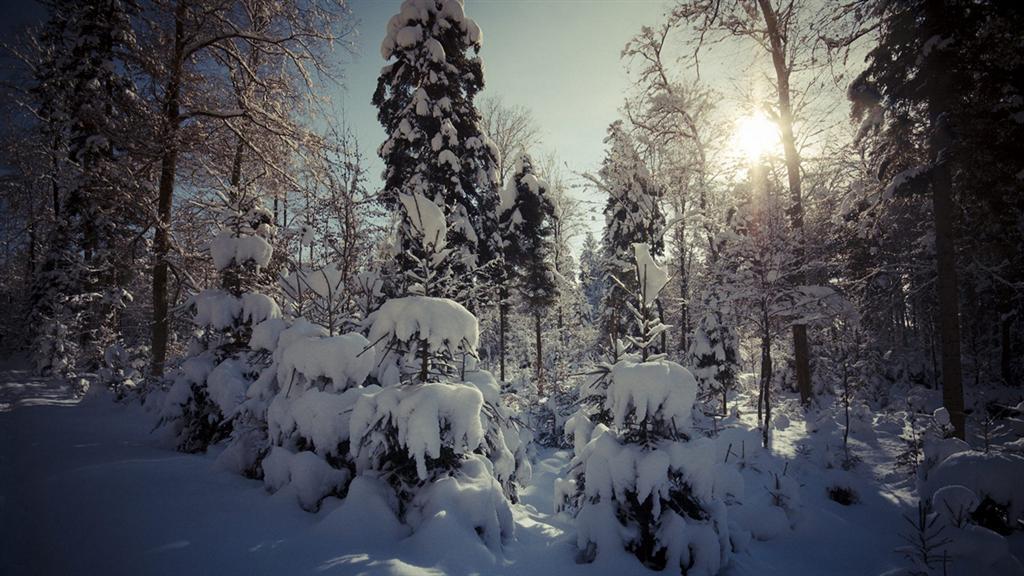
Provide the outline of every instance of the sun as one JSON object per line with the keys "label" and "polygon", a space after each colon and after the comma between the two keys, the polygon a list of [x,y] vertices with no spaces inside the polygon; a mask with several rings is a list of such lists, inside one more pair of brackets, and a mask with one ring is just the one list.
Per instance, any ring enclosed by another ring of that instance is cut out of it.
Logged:
{"label": "sun", "polygon": [[733,148],[739,151],[750,161],[755,161],[768,155],[778,148],[780,141],[778,126],[762,113],[755,113],[751,115],[741,117],[736,120],[733,138]]}

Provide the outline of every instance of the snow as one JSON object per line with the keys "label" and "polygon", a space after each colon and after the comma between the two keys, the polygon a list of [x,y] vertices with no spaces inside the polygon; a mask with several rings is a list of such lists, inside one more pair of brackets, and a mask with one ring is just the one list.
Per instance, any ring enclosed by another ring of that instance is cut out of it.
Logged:
{"label": "snow", "polygon": [[258,324],[271,319],[281,319],[281,310],[275,301],[270,297],[264,294],[248,292],[242,295],[241,303],[242,307],[241,314],[241,320],[254,324]]}
{"label": "snow", "polygon": [[995,502],[1007,507],[1008,519],[1011,523],[1018,519],[1024,518],[1024,485],[1021,481],[1024,476],[1024,456],[1016,454],[991,452],[987,453],[966,450],[954,453],[939,462],[929,474],[921,489],[922,497],[933,497],[943,487],[954,485],[966,487],[982,498],[989,497]]}
{"label": "snow", "polygon": [[514,524],[511,508],[500,487],[490,470],[490,463],[481,455],[472,455],[462,463],[456,475],[438,479],[418,494],[412,503],[411,523],[422,536],[418,538],[433,544],[439,535],[449,530],[435,524],[453,524],[452,529],[467,531],[458,541],[471,541],[478,533],[490,550],[498,550],[514,536]]}
{"label": "snow", "polygon": [[273,251],[271,246],[264,238],[257,236],[235,236],[228,230],[222,230],[210,245],[210,249],[215,268],[219,271],[223,270],[234,264],[242,265],[252,261],[255,265],[263,267],[269,264]]}
{"label": "snow", "polygon": [[667,267],[659,266],[652,257],[649,246],[644,243],[635,243],[633,246],[641,289],[645,305],[649,307],[653,305],[661,291],[668,282],[669,276]]}
{"label": "snow", "polygon": [[[390,422],[397,430],[397,442],[405,447],[416,463],[418,477],[428,479],[427,458],[440,458],[442,443],[459,453],[473,451],[481,445],[484,433],[480,415],[484,398],[476,386],[457,383],[427,383],[406,387],[390,387],[367,393],[359,398],[350,421],[350,438],[363,438],[371,433],[372,429],[381,422]],[[365,457],[359,444],[353,442],[351,450],[353,458]]]}
{"label": "snow", "polygon": [[350,472],[333,468],[312,452],[304,451],[292,453],[282,447],[274,447],[263,462],[264,481],[269,489],[276,492],[287,489],[293,492],[303,510],[314,511],[319,509],[320,503],[326,495],[338,492],[348,483]]}
{"label": "snow", "polygon": [[439,41],[431,37],[424,42],[424,45],[430,58],[436,62],[444,62],[446,58],[446,55],[443,47]]}
{"label": "snow", "polygon": [[246,394],[250,381],[244,376],[248,365],[234,358],[229,358],[217,365],[210,373],[206,381],[207,391],[211,399],[218,407],[223,415],[227,415],[231,413],[245,400]]}
{"label": "snow", "polygon": [[[512,536],[498,551],[489,550],[470,526],[487,526],[488,539],[501,539],[502,510],[494,502],[495,491],[476,474],[488,465],[480,458],[418,502],[413,514],[421,528],[414,533],[399,521],[393,492],[383,478],[356,476],[344,492],[344,472],[325,470],[310,451],[293,462],[302,451],[285,448],[270,460],[271,478],[279,488],[269,496],[264,481],[245,478],[216,466],[219,446],[204,455],[183,455],[165,447],[150,434],[155,417],[137,405],[114,404],[103,394],[84,400],[58,396],[63,383],[32,380],[24,371],[0,370],[0,403],[20,397],[13,410],[0,415],[0,493],[4,498],[0,536],[0,556],[10,573],[135,575],[140,574],[402,574],[410,576],[460,574],[601,576],[607,574],[666,574],[646,570],[628,551],[599,553],[594,563],[577,564],[577,532],[571,517],[556,512],[550,500],[556,483],[567,476],[571,452],[547,449],[536,454],[533,480],[520,491],[521,503],[511,506]],[[744,422],[727,419],[713,442],[715,493],[743,491],[746,495],[726,510],[733,550],[722,576],[809,575],[861,576],[882,574],[906,564],[897,551],[907,523],[902,516],[915,510],[915,498],[905,482],[886,483],[892,456],[901,445],[899,438],[881,430],[874,445],[850,439],[864,464],[852,472],[823,468],[804,456],[779,456],[806,442],[819,449],[818,437],[794,425],[776,435],[773,453],[757,448],[757,431]],[[1007,539],[971,524],[963,529],[944,528],[944,535],[954,538],[950,575],[993,574],[1016,576],[1024,573],[1009,554],[1024,555],[1024,542],[1019,533]],[[678,526],[670,511],[662,510],[663,523],[681,538],[671,541],[670,554],[710,548],[713,542],[701,524]],[[800,513],[791,520],[784,509],[773,505],[766,489],[785,464],[802,497]],[[584,536],[591,541],[621,541],[620,527],[610,506],[592,508]],[[842,482],[856,488],[861,503],[844,507],[826,498],[825,487]],[[328,492],[316,513],[302,511],[300,495],[312,486],[312,494]],[[776,530],[776,538],[766,541],[745,537],[741,524],[763,536]],[[723,464],[726,446],[732,444],[732,456]]]}
{"label": "snow", "polygon": [[315,452],[323,456],[344,456],[340,446],[349,439],[350,418],[354,405],[363,392],[360,388],[352,388],[340,394],[329,393],[313,389],[300,394],[292,400],[287,394],[277,396],[271,404],[268,414],[268,423],[271,439],[283,444],[295,433],[312,444]]}
{"label": "snow", "polygon": [[451,150],[445,149],[438,154],[438,164],[442,166],[448,164],[453,171],[458,172],[461,170],[461,165],[459,157],[454,153]]}
{"label": "snow", "polygon": [[510,179],[504,187],[499,187],[499,202],[496,215],[501,216],[510,210],[515,206],[518,194],[518,190],[514,179]]}
{"label": "snow", "polygon": [[[479,46],[482,41],[482,33],[478,25],[465,15],[461,0],[405,0],[400,7],[399,13],[393,16],[388,22],[384,39],[381,44],[380,52],[383,59],[388,60],[392,57],[397,49],[407,50],[412,49],[423,40],[424,32],[435,33],[443,31],[454,25],[463,32],[462,41],[468,46]],[[423,27],[430,21],[431,12],[437,16],[432,30],[426,32]],[[443,61],[442,57],[436,61]]]}
{"label": "snow", "polygon": [[615,426],[623,426],[628,413],[634,413],[637,422],[645,420],[649,415],[672,421],[677,430],[688,430],[691,418],[691,412],[697,391],[696,381],[690,372],[678,364],[666,360],[638,363],[626,360],[616,363],[612,370],[606,403],[606,407],[612,412]]}
{"label": "snow", "polygon": [[251,349],[272,352],[277,348],[279,336],[288,327],[282,318],[269,318],[253,326],[251,338],[248,344]]}
{"label": "snow", "polygon": [[285,387],[297,375],[304,377],[309,383],[323,377],[330,380],[333,390],[340,392],[351,386],[362,385],[377,361],[376,350],[365,337],[358,333],[350,333],[344,335],[329,337],[308,337],[297,339],[288,343],[280,357],[277,376],[280,386]]}
{"label": "snow", "polygon": [[465,307],[449,299],[420,296],[411,296],[402,298],[394,298],[385,302],[370,318],[372,325],[368,337],[370,342],[376,342],[390,336],[402,341],[411,341],[414,337],[427,341],[429,347],[432,351],[465,349],[468,353],[474,351],[479,343],[479,330],[477,320]]}
{"label": "snow", "polygon": [[422,239],[424,250],[430,253],[440,252],[446,246],[447,224],[445,216],[440,207],[417,192],[415,195],[401,194],[400,199],[405,209],[410,223]]}
{"label": "snow", "polygon": [[208,326],[217,330],[222,330],[233,326],[242,313],[242,302],[237,298],[219,289],[207,289],[195,295],[190,299],[196,310],[193,321],[198,326]]}

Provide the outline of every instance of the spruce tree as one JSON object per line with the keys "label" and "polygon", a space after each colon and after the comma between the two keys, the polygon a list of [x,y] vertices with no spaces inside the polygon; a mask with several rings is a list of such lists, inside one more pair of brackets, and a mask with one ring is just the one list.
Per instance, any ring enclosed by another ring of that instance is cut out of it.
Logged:
{"label": "spruce tree", "polygon": [[[484,87],[482,62],[476,54],[481,46],[481,31],[474,21],[464,15],[460,0],[408,0],[389,22],[380,53],[390,63],[383,68],[372,101],[388,137],[378,151],[386,166],[381,201],[387,209],[398,212],[401,195],[419,194],[442,206],[451,225],[448,246],[453,253],[438,278],[439,296],[475,299],[473,273],[493,259],[497,148],[482,134],[473,98]],[[394,253],[399,273],[410,270],[425,256],[407,217],[400,221]],[[386,287],[391,296],[404,294],[407,286],[391,285]]]}
{"label": "spruce tree", "polygon": [[599,309],[604,292],[604,285],[601,274],[602,266],[600,255],[600,248],[597,243],[592,232],[588,230],[585,237],[580,255],[579,280],[587,305],[587,318],[592,322]]}
{"label": "spruce tree", "polygon": [[[224,204],[220,230],[209,246],[214,266],[220,273],[220,287],[207,289],[191,297],[187,306],[194,312],[195,333],[185,360],[166,399],[161,420],[171,425],[179,451],[203,452],[212,444],[228,437],[233,432],[233,412],[245,399],[247,390],[265,366],[266,355],[251,351],[249,345],[255,326],[267,320],[281,318],[281,309],[267,293],[272,276],[266,272],[273,250],[268,240],[273,236],[272,214],[262,206],[260,196],[233,189]],[[258,439],[253,445],[266,444]]]}
{"label": "spruce tree", "polygon": [[543,396],[542,318],[545,312],[556,300],[559,292],[553,267],[553,247],[552,243],[554,206],[548,195],[548,185],[536,176],[531,158],[524,154],[516,163],[512,177],[502,194],[499,209],[499,222],[505,265],[513,271],[513,281],[522,295],[526,310],[534,319],[534,328],[536,363],[535,375],[539,394]]}
{"label": "spruce tree", "polygon": [[[636,290],[635,280],[630,273],[633,268],[633,244],[646,243],[654,256],[661,256],[664,247],[663,236],[665,218],[660,204],[664,192],[652,177],[636,149],[632,139],[619,120],[609,127],[605,141],[607,151],[598,175],[609,197],[604,211],[605,225],[602,240],[604,275],[608,282],[601,308],[602,336],[613,341],[633,332],[629,325],[631,319],[626,307],[628,295]],[[611,282],[612,277],[620,277],[621,282]]]}

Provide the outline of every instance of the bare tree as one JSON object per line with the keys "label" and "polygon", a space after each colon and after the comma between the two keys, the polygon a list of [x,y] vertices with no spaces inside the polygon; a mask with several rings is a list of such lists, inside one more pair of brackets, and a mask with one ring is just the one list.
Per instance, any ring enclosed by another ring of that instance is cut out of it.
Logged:
{"label": "bare tree", "polygon": [[530,152],[541,142],[540,131],[529,109],[520,105],[506,105],[500,96],[483,96],[478,106],[481,117],[483,131],[496,145],[499,153],[497,169],[499,177],[499,184],[503,185],[514,168],[516,159],[523,154]]}
{"label": "bare tree", "polygon": [[[235,2],[216,2],[200,0],[169,0],[155,3],[147,16],[153,30],[148,66],[160,104],[159,176],[153,248],[153,279],[152,374],[163,374],[168,342],[168,283],[170,268],[168,256],[172,249],[172,213],[180,153],[190,151],[186,145],[193,124],[215,123],[237,136],[233,166],[239,162],[243,150],[262,161],[263,168],[287,180],[290,175],[270,154],[271,146],[285,144],[286,150],[297,151],[302,137],[287,111],[315,100],[313,88],[318,77],[331,77],[323,52],[346,32],[336,27],[346,13],[344,3],[331,0],[310,3],[293,1],[242,0]],[[248,90],[216,90],[217,79],[234,74],[237,86],[260,87],[265,98],[248,98]],[[282,100],[279,82],[305,89],[306,100]],[[242,125],[257,125],[259,132],[246,132]]]}

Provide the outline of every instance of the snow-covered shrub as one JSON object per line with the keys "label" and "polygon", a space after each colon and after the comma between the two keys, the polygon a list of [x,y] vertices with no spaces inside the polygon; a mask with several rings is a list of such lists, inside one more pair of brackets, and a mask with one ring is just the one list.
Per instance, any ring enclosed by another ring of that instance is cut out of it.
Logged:
{"label": "snow-covered shrub", "polygon": [[982,523],[993,530],[1005,532],[1018,525],[1018,520],[1024,520],[1024,486],[1019,480],[1024,477],[1024,456],[1003,452],[980,452],[972,450],[960,441],[941,446],[949,450],[961,448],[943,457],[920,483],[921,498],[933,498],[951,485],[964,487],[974,493],[979,505],[972,508],[972,513],[981,508],[985,508]]}
{"label": "snow-covered shrub", "polygon": [[[692,411],[699,387],[693,375],[679,364],[648,354],[648,348],[663,328],[650,314],[650,308],[668,276],[652,259],[646,246],[635,246],[637,279],[636,317],[640,332],[628,338],[640,354],[624,354],[617,362],[602,367],[588,393],[592,403],[589,412],[601,422],[595,423],[583,410],[566,423],[566,433],[572,436],[575,452],[570,468],[570,479],[556,484],[556,498],[564,499],[559,504],[575,514],[581,559],[589,562],[604,551],[626,549],[650,568],[677,570],[693,575],[716,575],[728,561],[731,550],[728,515],[723,493],[715,494],[715,466],[711,440],[693,437]],[[600,399],[600,406],[592,406],[595,399]]]}
{"label": "snow-covered shrub", "polygon": [[149,363],[149,349],[145,346],[127,346],[122,342],[116,342],[105,350],[103,356],[103,364],[96,372],[97,382],[112,391],[116,398],[120,400],[136,390],[143,382],[145,370]]}

